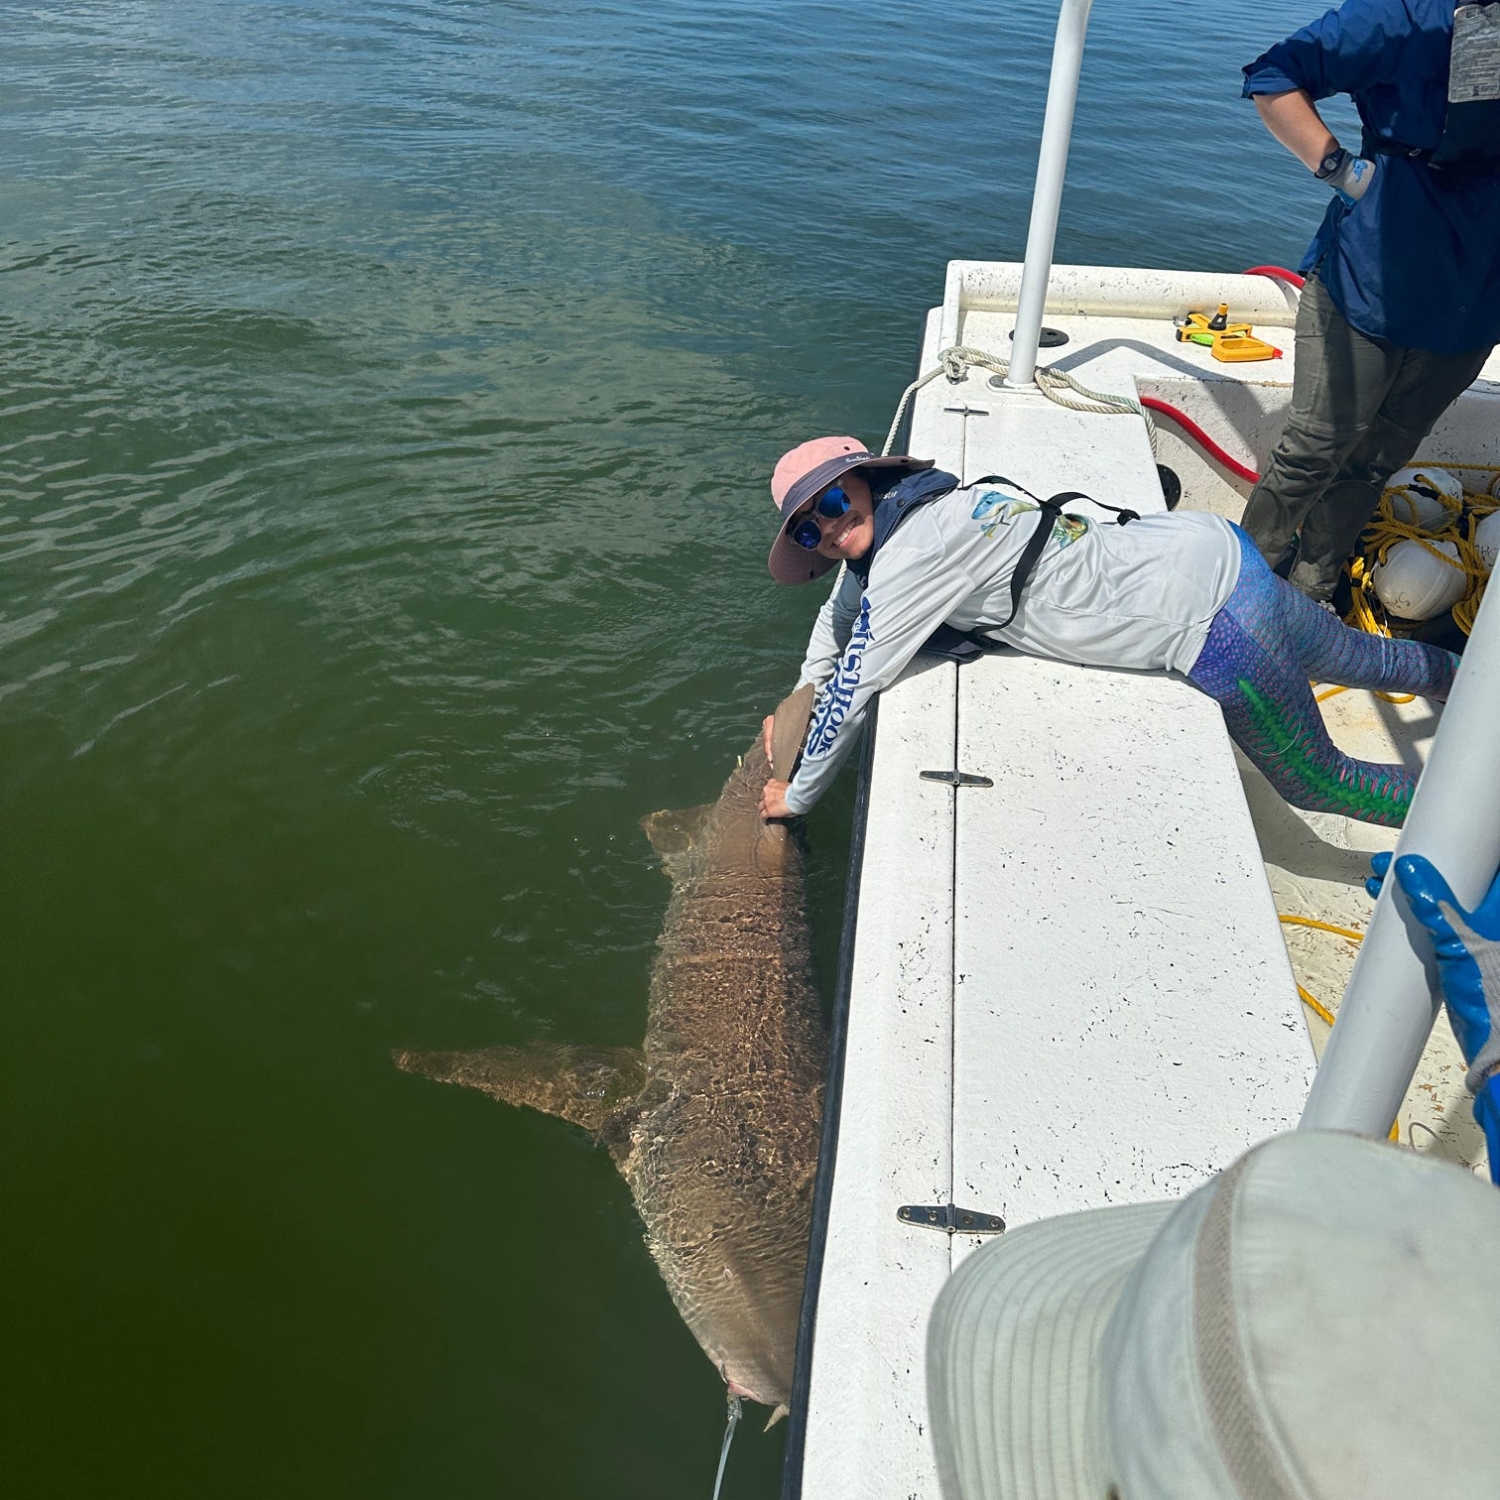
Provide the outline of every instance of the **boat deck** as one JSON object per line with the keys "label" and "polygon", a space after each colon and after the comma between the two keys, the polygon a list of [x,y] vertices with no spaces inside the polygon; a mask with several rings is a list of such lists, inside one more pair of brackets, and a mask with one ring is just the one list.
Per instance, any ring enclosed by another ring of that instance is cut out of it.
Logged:
{"label": "boat deck", "polygon": [[[816,1320],[787,1489],[810,1497],[938,1495],[926,1425],[924,1338],[928,1307],[953,1268],[985,1240],[919,1226],[899,1210],[952,1205],[1016,1225],[1058,1213],[1183,1194],[1265,1136],[1296,1124],[1312,1077],[1315,1056],[1276,907],[1296,895],[1323,914],[1364,879],[1369,851],[1392,842],[1380,829],[1292,814],[1234,754],[1216,704],[1179,678],[1072,666],[1004,652],[964,667],[921,658],[881,700],[870,758],[854,943],[846,968],[845,1048],[825,1237],[814,1249]],[[1227,302],[1267,340],[1291,349],[1292,299],[1267,279],[1054,268],[1046,321],[1070,340],[1042,357],[1097,391],[1163,395],[1253,467],[1271,446],[1287,398],[1292,361],[1231,366],[1173,338],[1171,313]],[[1234,514],[1247,488],[1164,434],[1155,455],[1139,418],[1072,411],[1035,393],[998,389],[981,367],[955,382],[940,376],[916,395],[909,447],[969,480],[1000,472],[1042,495],[1073,488],[1143,512],[1164,508],[1156,462],[1170,462],[1184,479],[1185,503]],[[943,307],[929,315],[922,370],[952,344],[1005,353],[1021,268],[955,263]],[[1450,441],[1475,462],[1500,462],[1500,361],[1466,411],[1434,435],[1433,457]],[[1379,714],[1369,732],[1396,732],[1416,754],[1433,715],[1419,703],[1407,717]],[[1283,861],[1276,901],[1251,803],[1256,803]],[[960,772],[994,784],[953,786],[921,777],[923,771]],[[1371,713],[1348,698],[1351,723]]]}

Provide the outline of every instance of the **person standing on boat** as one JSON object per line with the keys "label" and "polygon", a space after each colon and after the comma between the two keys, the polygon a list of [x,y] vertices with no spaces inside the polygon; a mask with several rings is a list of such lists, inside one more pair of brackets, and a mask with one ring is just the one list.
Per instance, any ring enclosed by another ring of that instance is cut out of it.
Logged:
{"label": "person standing on boat", "polygon": [[760,807],[767,819],[803,814],[818,800],[852,746],[874,694],[891,684],[938,628],[945,625],[1048,658],[1085,664],[1181,672],[1220,703],[1231,736],[1289,803],[1390,826],[1403,822],[1417,776],[1408,767],[1356,761],[1338,751],[1328,737],[1308,679],[1445,700],[1458,663],[1452,653],[1415,641],[1390,639],[1349,629],[1275,576],[1242,530],[1220,517],[1203,512],[1117,513],[1114,524],[1064,512],[1000,479],[964,486],[925,459],[873,456],[853,437],[831,436],[805,442],[781,457],[771,480],[772,497],[781,519],[768,564],[780,584],[803,584],[845,565],[814,626],[797,685],[814,684],[819,693],[803,756],[790,782],[768,780]]}
{"label": "person standing on boat", "polygon": [[[1331,189],[1332,199],[1301,268],[1307,277],[1297,314],[1293,392],[1286,425],[1243,513],[1242,524],[1273,568],[1296,542],[1289,581],[1310,599],[1327,601],[1392,472],[1408,463],[1440,415],[1472,383],[1500,335],[1500,81],[1493,62],[1500,44],[1500,5],[1487,0],[1455,10],[1453,0],[1348,0],[1246,65],[1244,88],[1271,134]],[[1364,126],[1357,153],[1341,145],[1322,120],[1313,102],[1339,93],[1352,96]]]}

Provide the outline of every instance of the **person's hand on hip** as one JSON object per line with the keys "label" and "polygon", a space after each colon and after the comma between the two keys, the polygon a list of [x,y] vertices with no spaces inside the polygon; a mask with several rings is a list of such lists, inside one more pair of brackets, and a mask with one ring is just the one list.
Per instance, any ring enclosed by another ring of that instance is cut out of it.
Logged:
{"label": "person's hand on hip", "polygon": [[1352,207],[1367,191],[1377,169],[1377,161],[1357,156],[1340,146],[1322,161],[1314,175],[1327,184],[1347,206]]}

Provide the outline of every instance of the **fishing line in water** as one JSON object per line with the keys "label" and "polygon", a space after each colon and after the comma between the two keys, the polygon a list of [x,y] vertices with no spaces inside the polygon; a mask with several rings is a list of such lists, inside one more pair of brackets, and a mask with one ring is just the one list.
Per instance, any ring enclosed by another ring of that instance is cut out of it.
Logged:
{"label": "fishing line in water", "polygon": [[742,1402],[738,1395],[731,1392],[727,1398],[728,1407],[726,1428],[723,1439],[713,1495],[713,1500],[719,1500],[720,1492],[733,1436],[742,1412]]}

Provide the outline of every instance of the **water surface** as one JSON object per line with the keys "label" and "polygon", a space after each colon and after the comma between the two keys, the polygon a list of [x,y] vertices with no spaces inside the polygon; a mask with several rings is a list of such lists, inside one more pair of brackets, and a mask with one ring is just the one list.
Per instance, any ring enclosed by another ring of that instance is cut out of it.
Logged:
{"label": "water surface", "polygon": [[[724,1410],[719,1383],[670,1307],[610,1160],[565,1125],[396,1073],[389,1048],[639,1040],[666,886],[636,825],[653,808],[709,800],[766,709],[789,687],[818,596],[768,582],[766,475],[785,446],[825,431],[881,442],[949,257],[1020,257],[1055,13],[1037,0],[944,6],[481,0],[0,4],[0,787],[5,815],[3,1069],[8,1494],[259,1497],[706,1496]],[[1238,65],[1312,14],[1289,4],[1147,4],[1096,8],[1060,235],[1060,260],[1229,269],[1299,257],[1323,191],[1265,137],[1238,91]],[[840,787],[810,828],[814,916],[830,985],[852,788]],[[772,1494],[782,1439],[743,1431],[725,1495]]]}

